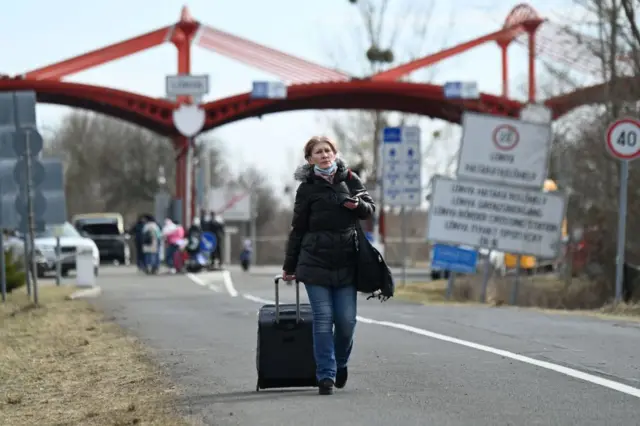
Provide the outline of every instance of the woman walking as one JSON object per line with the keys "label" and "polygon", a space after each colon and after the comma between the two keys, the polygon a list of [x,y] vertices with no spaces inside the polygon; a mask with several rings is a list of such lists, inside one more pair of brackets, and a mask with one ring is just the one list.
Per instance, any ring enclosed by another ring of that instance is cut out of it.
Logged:
{"label": "woman walking", "polygon": [[313,312],[314,355],[317,367],[316,372],[320,395],[332,395],[334,386],[342,389],[346,384],[348,376],[348,363],[353,345],[353,337],[356,323],[357,283],[357,221],[368,218],[373,214],[375,207],[374,202],[357,175],[349,170],[341,159],[337,158],[337,148],[335,143],[327,137],[313,137],[304,146],[304,156],[306,163],[298,168],[293,176],[301,182],[296,194],[291,230],[288,240],[283,268],[283,278],[288,281],[296,279],[304,283]]}

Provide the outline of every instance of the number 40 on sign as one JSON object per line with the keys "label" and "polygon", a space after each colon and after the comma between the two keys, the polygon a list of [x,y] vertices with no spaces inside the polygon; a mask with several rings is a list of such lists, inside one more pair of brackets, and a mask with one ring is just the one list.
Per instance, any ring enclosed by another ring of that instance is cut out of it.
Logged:
{"label": "number 40 on sign", "polygon": [[606,146],[611,155],[620,160],[633,160],[640,157],[640,121],[632,118],[622,118],[614,122],[610,125],[606,134]]}

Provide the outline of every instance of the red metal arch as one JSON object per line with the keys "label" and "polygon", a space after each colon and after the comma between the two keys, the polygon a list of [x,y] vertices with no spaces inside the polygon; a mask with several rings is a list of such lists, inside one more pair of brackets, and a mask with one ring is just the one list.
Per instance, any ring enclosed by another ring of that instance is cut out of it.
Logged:
{"label": "red metal arch", "polygon": [[[390,81],[354,80],[349,82],[314,83],[289,86],[286,99],[278,100],[251,99],[250,94],[246,93],[210,102],[203,106],[206,111],[205,131],[230,123],[253,117],[279,112],[316,109],[369,109],[392,110],[429,116],[459,124],[463,110],[469,110],[508,116],[517,116],[522,106],[520,102],[482,93],[479,100],[458,101],[445,99],[441,85]],[[0,79],[0,91],[36,90],[39,102],[82,108],[125,120],[163,135],[178,136],[172,119],[172,111],[177,107],[175,103],[115,89],[83,84],[46,80],[12,79]],[[600,84],[549,99],[544,103],[553,109],[555,118],[559,118],[573,109],[581,106],[605,101],[605,85]],[[631,84],[640,84],[640,78],[631,77],[619,80],[620,96],[628,96],[630,92],[623,89]]]}
{"label": "red metal arch", "polygon": [[31,90],[35,91],[39,102],[82,108],[125,120],[161,134],[167,135],[176,133],[172,118],[172,112],[175,107],[174,103],[166,100],[153,98],[142,95],[105,87],[51,80],[13,79],[0,79],[0,91],[10,91]]}
{"label": "red metal arch", "polygon": [[478,101],[452,101],[444,97],[442,86],[429,84],[389,81],[353,80],[349,82],[318,83],[295,85],[289,87],[286,99],[276,100],[252,99],[248,93],[214,101],[204,105],[206,116],[205,130],[211,129],[247,118],[261,116],[267,114],[287,111],[317,109],[367,109],[390,110],[419,114],[441,119],[459,124],[463,110],[470,110],[509,116],[517,116],[522,106],[519,102],[483,93]]}
{"label": "red metal arch", "polygon": [[523,24],[530,21],[542,21],[543,19],[537,12],[533,7],[525,3],[521,3],[512,8],[512,9],[507,16],[503,25],[503,28],[507,28],[512,27],[516,25]]}
{"label": "red metal arch", "polygon": [[569,93],[560,95],[546,100],[544,103],[554,111],[554,118],[559,118],[574,109],[585,105],[602,104],[607,102],[611,99],[616,99],[630,102],[637,101],[638,97],[634,91],[628,89],[631,87],[638,87],[640,84],[640,77],[635,76],[629,77],[620,77],[615,82],[603,83],[592,86],[581,88]]}

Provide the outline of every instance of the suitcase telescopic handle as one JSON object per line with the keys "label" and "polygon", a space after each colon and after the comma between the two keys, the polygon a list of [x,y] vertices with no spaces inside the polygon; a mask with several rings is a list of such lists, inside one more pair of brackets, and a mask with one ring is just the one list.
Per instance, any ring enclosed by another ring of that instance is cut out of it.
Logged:
{"label": "suitcase telescopic handle", "polygon": [[[279,282],[283,279],[283,275],[276,275],[274,279],[275,287],[275,320],[278,324],[280,320],[280,311]],[[296,302],[296,323],[299,323],[301,319],[300,306],[300,297],[299,282],[296,278],[295,282]]]}

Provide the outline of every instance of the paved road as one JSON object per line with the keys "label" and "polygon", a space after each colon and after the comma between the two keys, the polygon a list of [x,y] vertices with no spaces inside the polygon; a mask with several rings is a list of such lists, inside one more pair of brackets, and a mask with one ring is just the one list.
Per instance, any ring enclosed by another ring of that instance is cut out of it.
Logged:
{"label": "paved road", "polygon": [[[261,304],[274,298],[271,279],[238,272],[199,274],[195,276],[142,276],[121,268],[116,276],[105,270],[100,279],[104,292],[100,302],[115,319],[143,339],[184,390],[183,409],[210,425],[367,425],[472,425],[476,426],[517,425],[640,425],[640,377],[639,366],[640,330],[637,324],[531,312],[507,308],[423,306],[394,302],[361,301],[355,348],[347,387],[330,397],[318,396],[316,390],[272,391],[255,392],[255,362],[256,312]],[[294,300],[293,288],[284,286],[284,301]]]}
{"label": "paved road", "polygon": [[[429,281],[431,278],[430,272],[431,272],[430,268],[415,268],[411,267],[406,269],[406,274],[407,282],[422,282]],[[256,265],[251,268],[250,273],[251,275],[262,276],[273,276],[281,273],[281,265]],[[401,279],[402,269],[394,266],[391,270],[394,275],[400,280]]]}

